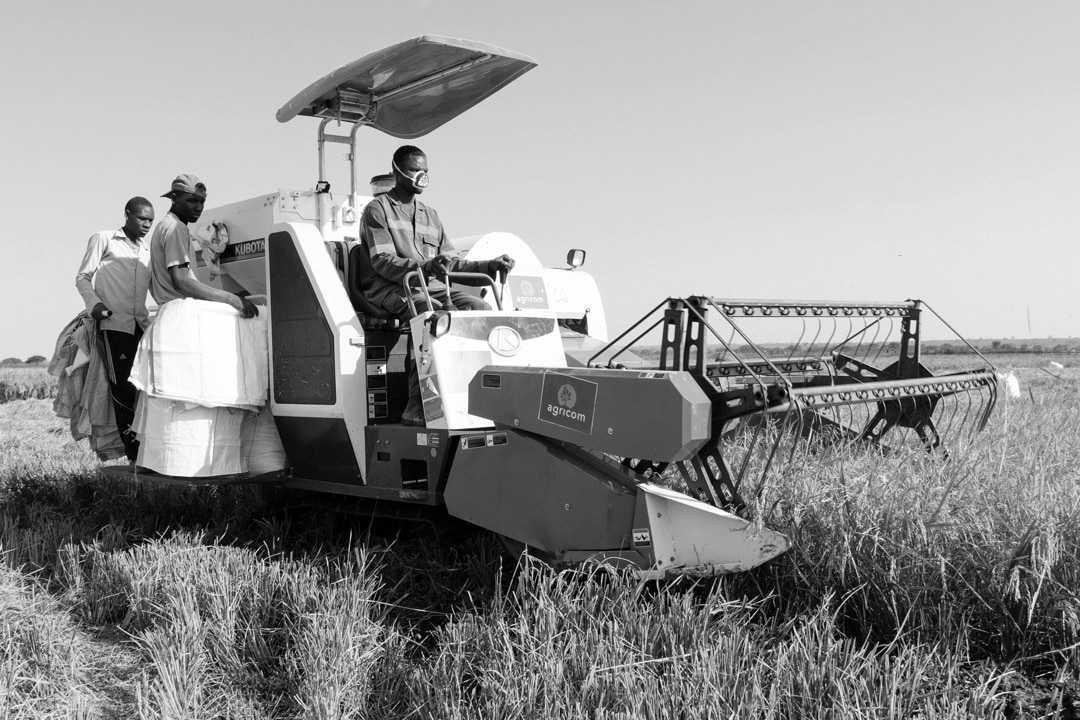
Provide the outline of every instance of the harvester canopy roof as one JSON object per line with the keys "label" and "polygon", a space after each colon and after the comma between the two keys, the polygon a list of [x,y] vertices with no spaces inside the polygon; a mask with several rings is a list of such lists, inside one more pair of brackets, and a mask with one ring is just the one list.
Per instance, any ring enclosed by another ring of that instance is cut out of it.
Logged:
{"label": "harvester canopy roof", "polygon": [[276,115],[279,122],[286,122],[299,115],[336,119],[352,123],[364,123],[395,137],[409,139],[423,136],[480,102],[535,66],[536,62],[527,56],[484,43],[429,35],[425,35],[384,48],[343,66],[313,83],[280,108]]}

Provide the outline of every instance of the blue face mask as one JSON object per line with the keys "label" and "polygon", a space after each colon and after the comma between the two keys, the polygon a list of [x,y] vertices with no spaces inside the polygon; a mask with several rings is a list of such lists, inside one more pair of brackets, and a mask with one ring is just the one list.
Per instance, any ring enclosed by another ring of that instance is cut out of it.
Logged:
{"label": "blue face mask", "polygon": [[415,190],[422,190],[428,186],[429,182],[429,177],[426,171],[420,170],[411,175],[403,170],[394,161],[393,167],[402,175],[409,179],[412,185]]}

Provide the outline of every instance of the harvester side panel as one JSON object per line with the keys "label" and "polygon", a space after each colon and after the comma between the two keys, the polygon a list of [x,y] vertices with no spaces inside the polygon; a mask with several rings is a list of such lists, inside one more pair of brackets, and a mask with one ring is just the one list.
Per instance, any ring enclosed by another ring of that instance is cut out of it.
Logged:
{"label": "harvester side panel", "polygon": [[205,210],[198,223],[191,228],[194,233],[206,232],[213,222],[224,222],[229,236],[229,244],[219,256],[219,265],[222,273],[213,279],[201,251],[197,251],[194,271],[200,282],[232,292],[242,291],[258,296],[267,294],[267,277],[265,264],[266,240],[274,225],[281,222],[300,218],[282,217],[279,207],[280,192],[277,192]]}
{"label": "harvester side panel", "polygon": [[359,237],[359,214],[369,200],[368,196],[284,190],[206,210],[198,223],[192,226],[192,234],[196,237],[209,235],[211,223],[223,222],[228,232],[229,243],[219,256],[220,275],[213,276],[200,251],[196,253],[195,274],[201,282],[233,292],[242,291],[255,296],[267,294],[267,280],[265,268],[266,240],[279,224],[292,223],[316,226],[326,243],[355,242]]}
{"label": "harvester side panel", "polygon": [[277,403],[331,405],[336,402],[336,369],[334,359],[334,337],[291,238],[285,231],[270,234],[269,241],[272,261],[268,267],[274,309],[271,315],[274,399]]}
{"label": "harvester side panel", "polygon": [[616,463],[568,445],[528,433],[507,430],[488,434],[494,440],[506,435],[499,443],[470,443],[471,438],[462,437],[453,462],[444,497],[448,513],[552,555],[558,562],[575,563],[594,558],[632,565],[651,574],[664,575],[670,572],[712,574],[743,571],[765,562],[788,549],[788,541],[782,534],[760,527],[730,513],[650,483],[636,481]]}
{"label": "harvester side panel", "polygon": [[469,446],[467,438],[462,437],[451,468],[444,496],[448,512],[452,515],[556,556],[578,550],[629,549],[637,494],[634,486],[598,460],[539,437],[508,430],[503,444]]}
{"label": "harvester side panel", "polygon": [[360,480],[361,474],[344,421],[338,418],[283,417],[274,418],[277,428],[294,476],[303,478],[326,479],[342,482],[356,482]]}
{"label": "harvester side panel", "polygon": [[500,365],[483,367],[469,385],[469,408],[471,413],[504,425],[619,456],[665,461],[683,460],[693,456],[711,436],[712,402],[689,373],[586,368],[509,367]]}
{"label": "harvester side panel", "polygon": [[490,427],[492,419],[487,416],[469,410],[470,384],[480,369],[495,363],[510,366],[538,366],[546,368],[558,368],[565,365],[565,357],[556,320],[547,312],[456,311],[449,313],[449,327],[436,336],[431,329],[434,313],[424,313],[411,320],[415,349],[427,426],[458,430]]}
{"label": "harvester side panel", "polygon": [[397,422],[407,403],[408,381],[406,370],[406,359],[408,348],[408,335],[397,330],[369,330],[365,331],[365,365],[367,393],[367,420],[369,425],[381,425]]}
{"label": "harvester side panel", "polygon": [[448,464],[453,456],[452,444],[458,439],[445,430],[396,425],[368,426],[366,433],[368,464],[365,475],[367,485],[371,488],[387,488],[399,491],[397,500],[414,501],[436,495],[441,490],[440,483],[448,473]]}
{"label": "harvester side panel", "polygon": [[318,230],[307,224],[283,223],[276,225],[267,240],[268,308],[270,315],[271,379],[271,408],[290,463],[296,475],[359,482],[365,461],[365,429],[367,408],[364,333]]}

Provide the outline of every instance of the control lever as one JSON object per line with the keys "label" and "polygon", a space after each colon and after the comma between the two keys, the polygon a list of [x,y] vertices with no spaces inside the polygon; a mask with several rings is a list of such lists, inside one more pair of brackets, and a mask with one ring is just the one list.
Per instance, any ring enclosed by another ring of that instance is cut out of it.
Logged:
{"label": "control lever", "polygon": [[445,304],[445,309],[450,310],[456,310],[451,299],[451,287],[450,274],[457,263],[457,259],[449,256],[448,261],[443,270],[442,280],[444,284],[446,297]]}

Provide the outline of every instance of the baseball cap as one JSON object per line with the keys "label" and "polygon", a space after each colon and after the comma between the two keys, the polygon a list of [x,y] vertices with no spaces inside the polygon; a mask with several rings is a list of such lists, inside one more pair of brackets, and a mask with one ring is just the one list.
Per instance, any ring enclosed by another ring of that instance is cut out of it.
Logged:
{"label": "baseball cap", "polygon": [[172,199],[179,192],[194,194],[204,198],[206,197],[207,193],[206,187],[198,177],[192,174],[179,174],[173,181],[170,191],[161,196]]}

